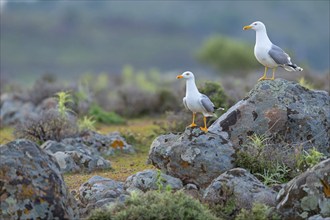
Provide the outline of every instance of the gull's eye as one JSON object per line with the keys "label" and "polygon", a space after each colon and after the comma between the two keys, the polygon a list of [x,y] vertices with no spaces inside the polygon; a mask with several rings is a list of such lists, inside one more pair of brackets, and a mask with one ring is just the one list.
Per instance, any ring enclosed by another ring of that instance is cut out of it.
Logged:
{"label": "gull's eye", "polygon": [[257,24],[258,23],[254,23],[255,27]]}
{"label": "gull's eye", "polygon": [[188,76],[191,74],[187,73],[185,74]]}

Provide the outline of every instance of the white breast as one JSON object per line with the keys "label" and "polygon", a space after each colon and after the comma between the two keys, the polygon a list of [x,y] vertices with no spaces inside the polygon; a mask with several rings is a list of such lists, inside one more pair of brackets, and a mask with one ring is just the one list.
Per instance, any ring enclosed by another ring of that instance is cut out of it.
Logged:
{"label": "white breast", "polygon": [[272,59],[268,53],[268,52],[270,49],[269,45],[260,45],[256,44],[254,48],[254,53],[257,60],[263,65],[270,68],[273,68],[278,66],[274,60]]}

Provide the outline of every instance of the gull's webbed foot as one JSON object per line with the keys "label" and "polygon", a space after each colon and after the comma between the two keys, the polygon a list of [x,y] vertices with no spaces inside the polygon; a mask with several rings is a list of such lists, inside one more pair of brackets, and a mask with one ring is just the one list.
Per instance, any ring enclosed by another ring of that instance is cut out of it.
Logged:
{"label": "gull's webbed foot", "polygon": [[198,126],[194,123],[191,124],[187,127],[191,127],[192,128]]}
{"label": "gull's webbed foot", "polygon": [[206,127],[200,127],[200,129],[206,133],[208,132],[208,128]]}

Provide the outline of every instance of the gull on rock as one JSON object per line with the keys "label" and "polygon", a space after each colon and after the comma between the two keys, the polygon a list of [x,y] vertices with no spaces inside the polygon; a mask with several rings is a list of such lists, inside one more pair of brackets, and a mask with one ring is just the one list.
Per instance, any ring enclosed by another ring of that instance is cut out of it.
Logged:
{"label": "gull on rock", "polygon": [[[256,21],[249,25],[243,27],[243,30],[251,29],[256,31],[256,41],[254,49],[254,54],[256,58],[261,64],[265,66],[264,74],[258,81],[267,79],[274,80],[276,68],[279,66],[283,67],[286,71],[302,71],[303,69],[295,64],[292,63],[290,58],[288,54],[284,52],[281,48],[273,44],[268,37],[265,25],[261,21]],[[268,68],[274,69],[273,70],[271,79],[266,76]]]}
{"label": "gull on rock", "polygon": [[214,104],[211,101],[206,95],[200,93],[196,87],[194,74],[191,72],[187,71],[182,74],[177,76],[177,80],[182,78],[186,80],[186,95],[183,99],[183,103],[186,109],[187,109],[193,112],[193,114],[192,123],[188,126],[191,127],[196,127],[195,120],[196,113],[202,113],[204,117],[203,116],[204,123],[204,127],[199,128],[205,132],[209,132],[208,131],[206,124],[206,118],[214,116],[214,112],[215,108]]}

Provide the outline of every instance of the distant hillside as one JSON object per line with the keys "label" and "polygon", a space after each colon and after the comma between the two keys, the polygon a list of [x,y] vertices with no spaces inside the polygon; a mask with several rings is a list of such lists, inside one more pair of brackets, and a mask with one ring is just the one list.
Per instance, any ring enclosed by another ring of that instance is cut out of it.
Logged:
{"label": "distant hillside", "polygon": [[277,2],[241,1],[163,1],[159,2],[137,1],[66,1],[37,1],[33,3],[9,2],[1,15],[1,74],[5,74],[22,79],[47,72],[51,72],[65,76],[79,74],[85,72],[99,72],[104,71],[112,73],[119,72],[124,64],[130,64],[138,69],[147,69],[155,67],[161,70],[184,70],[202,67],[196,60],[196,52],[207,38],[215,34],[222,34],[254,44],[255,33],[251,32],[243,32],[241,27],[256,20],[261,20],[267,25],[269,34],[273,42],[290,51],[296,62],[307,64],[313,69],[321,71],[329,70],[329,1],[281,1]]}

